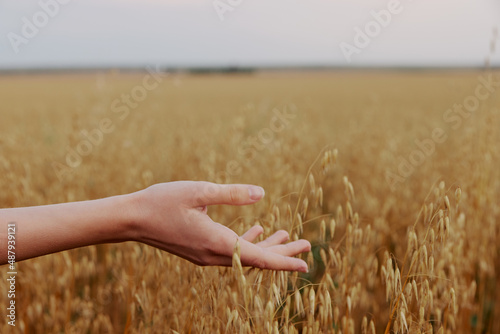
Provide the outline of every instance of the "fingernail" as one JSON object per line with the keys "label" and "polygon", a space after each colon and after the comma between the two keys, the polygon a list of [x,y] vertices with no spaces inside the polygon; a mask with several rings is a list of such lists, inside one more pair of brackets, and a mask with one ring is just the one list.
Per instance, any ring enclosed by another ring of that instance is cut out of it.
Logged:
{"label": "fingernail", "polygon": [[264,197],[265,193],[264,189],[262,187],[256,186],[250,186],[248,190],[249,190],[249,196],[251,200],[258,200]]}

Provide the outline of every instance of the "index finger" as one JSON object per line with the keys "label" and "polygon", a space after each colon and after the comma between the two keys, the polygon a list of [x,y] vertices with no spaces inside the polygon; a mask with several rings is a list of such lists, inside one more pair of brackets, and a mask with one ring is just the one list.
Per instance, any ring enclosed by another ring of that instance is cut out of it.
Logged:
{"label": "index finger", "polygon": [[197,193],[195,197],[195,206],[202,206],[223,204],[234,205],[244,205],[256,203],[258,201],[265,195],[264,189],[258,186],[245,184],[218,184],[207,182],[199,182]]}

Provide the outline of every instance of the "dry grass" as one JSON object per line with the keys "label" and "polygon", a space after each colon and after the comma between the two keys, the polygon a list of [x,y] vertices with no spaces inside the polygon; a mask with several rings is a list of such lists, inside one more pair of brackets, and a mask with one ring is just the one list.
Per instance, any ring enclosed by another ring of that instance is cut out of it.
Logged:
{"label": "dry grass", "polygon": [[[110,73],[50,76],[7,76],[0,78],[2,97],[0,132],[0,207],[36,205],[103,197],[138,190],[154,183],[183,179],[260,184],[266,188],[266,199],[251,207],[211,207],[209,215],[240,233],[258,221],[268,235],[280,228],[290,231],[293,238],[304,237],[314,243],[312,253],[302,255],[311,264],[308,275],[241,268],[235,255],[233,268],[202,268],[147,246],[134,243],[94,246],[30,260],[19,264],[17,306],[19,323],[15,330],[26,333],[168,333],[318,333],[322,332],[349,333],[491,333],[500,332],[497,287],[499,241],[500,145],[500,93],[496,93],[456,130],[451,130],[442,118],[444,111],[474,92],[480,72],[349,73],[351,72],[196,76],[171,75],[121,122],[110,110],[111,101],[141,82],[143,75]],[[111,117],[116,127],[71,174],[58,179],[52,167],[54,160],[63,163],[68,147],[74,147],[81,139],[79,131],[96,128],[103,117]],[[445,128],[450,137],[392,192],[385,179],[386,170],[397,171],[399,155],[406,158],[416,147],[413,140],[429,138],[433,127]],[[248,157],[249,141],[270,124],[273,107],[282,110],[292,103],[296,106],[296,116],[288,126]],[[223,172],[231,159],[242,164],[242,171],[228,178]],[[6,291],[6,280],[1,280],[0,291]],[[3,322],[0,332],[12,331]],[[0,297],[5,304],[6,292]]]}

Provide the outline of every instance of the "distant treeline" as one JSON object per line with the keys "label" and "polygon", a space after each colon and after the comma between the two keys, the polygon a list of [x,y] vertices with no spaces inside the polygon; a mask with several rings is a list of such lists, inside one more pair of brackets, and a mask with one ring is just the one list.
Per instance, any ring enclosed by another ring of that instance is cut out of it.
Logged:
{"label": "distant treeline", "polygon": [[[278,66],[258,67],[239,67],[235,66],[223,67],[163,67],[159,66],[158,69],[163,72],[197,74],[250,74],[261,71],[277,71],[281,72],[286,71],[463,71],[500,70],[499,66],[486,67],[482,66],[474,67],[427,67],[409,66],[389,67],[391,66],[381,67],[370,66],[356,67],[324,66],[290,66],[282,67]],[[0,75],[27,74],[82,73],[102,72],[104,71],[109,72],[124,73],[143,72],[147,67],[110,67],[71,67],[65,68],[32,68],[0,69]]]}

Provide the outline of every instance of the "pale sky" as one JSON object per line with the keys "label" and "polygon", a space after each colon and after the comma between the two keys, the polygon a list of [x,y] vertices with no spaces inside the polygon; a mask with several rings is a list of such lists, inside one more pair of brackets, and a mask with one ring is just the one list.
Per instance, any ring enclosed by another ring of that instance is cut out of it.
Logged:
{"label": "pale sky", "polygon": [[[225,20],[220,19],[212,0],[17,0],[0,0],[0,68],[138,66],[157,64],[163,66],[436,66],[482,66],[489,55],[494,26],[500,29],[500,0],[298,0],[215,0],[217,4],[231,10],[220,14]],[[384,27],[374,19],[372,11],[380,12],[399,2],[398,13],[390,14],[390,21]],[[354,42],[357,27],[363,31],[367,26],[373,28],[368,43],[358,48]],[[500,67],[500,37],[496,37],[496,51],[492,57],[493,64]],[[347,58],[341,51],[341,43],[352,45],[358,49]]]}

